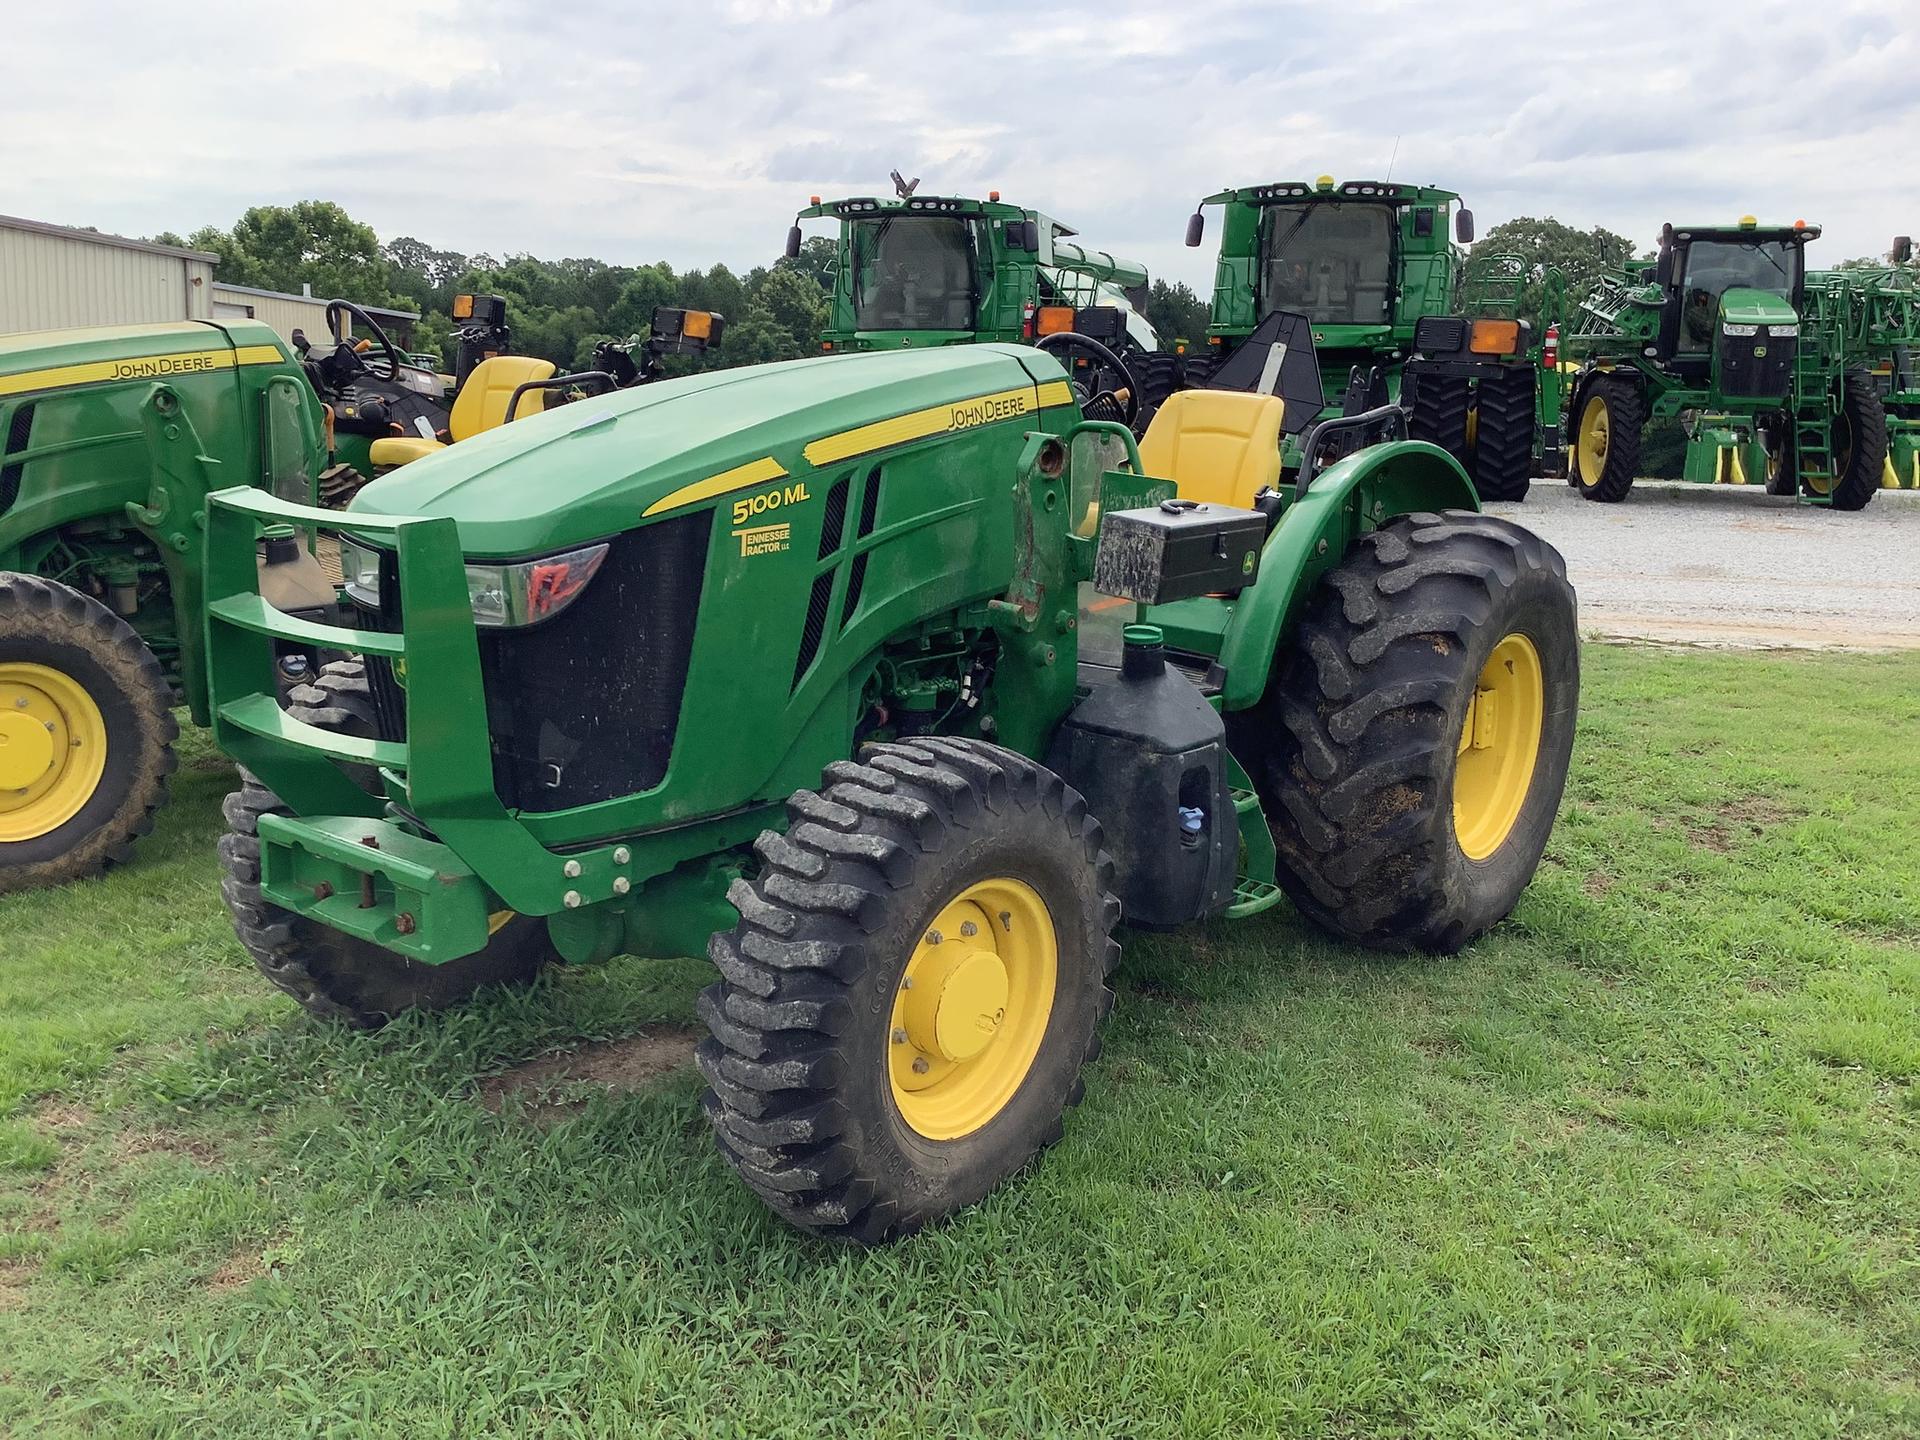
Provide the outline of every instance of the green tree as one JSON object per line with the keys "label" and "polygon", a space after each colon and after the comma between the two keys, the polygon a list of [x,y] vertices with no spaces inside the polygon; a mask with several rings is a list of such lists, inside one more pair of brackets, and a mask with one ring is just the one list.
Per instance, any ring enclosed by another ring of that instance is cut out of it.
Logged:
{"label": "green tree", "polygon": [[1582,232],[1551,217],[1521,216],[1495,226],[1473,247],[1472,256],[1481,258],[1510,253],[1522,261],[1522,277],[1517,316],[1533,325],[1537,336],[1543,329],[1547,317],[1549,272],[1556,269],[1564,280],[1567,299],[1563,319],[1576,308],[1597,277],[1635,256],[1633,241],[1601,227]]}
{"label": "green tree", "polygon": [[392,288],[392,272],[372,228],[354,220],[336,203],[314,200],[287,206],[258,206],[248,209],[228,232],[208,226],[190,236],[189,245],[218,255],[217,279],[230,283],[292,293],[309,284],[317,297],[351,299],[363,305],[389,306],[399,301]]}
{"label": "green tree", "polygon": [[807,354],[818,350],[819,335],[827,322],[828,308],[827,297],[812,280],[794,269],[776,267],[765,275],[751,297],[751,305],[765,310],[792,338],[796,353]]}
{"label": "green tree", "polygon": [[1152,282],[1145,317],[1154,329],[1163,347],[1171,349],[1177,339],[1184,339],[1194,346],[1203,345],[1208,322],[1208,304],[1185,283],[1161,281]]}
{"label": "green tree", "polygon": [[791,332],[766,308],[757,304],[747,306],[737,319],[729,317],[719,350],[718,364],[725,367],[764,363],[797,358],[802,353]]}
{"label": "green tree", "polygon": [[790,259],[783,256],[776,264],[776,269],[789,269],[804,275],[818,284],[823,291],[831,295],[834,282],[834,271],[838,262],[838,241],[832,237],[817,235],[804,239],[799,255]]}

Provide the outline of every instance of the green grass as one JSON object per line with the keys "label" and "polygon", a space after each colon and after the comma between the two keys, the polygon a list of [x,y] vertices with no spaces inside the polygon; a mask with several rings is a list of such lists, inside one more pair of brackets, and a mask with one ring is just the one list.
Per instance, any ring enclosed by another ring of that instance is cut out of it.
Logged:
{"label": "green grass", "polygon": [[124,875],[0,908],[0,1434],[813,1435],[1914,1435],[1920,1422],[1920,657],[1759,658],[1594,649],[1575,776],[1545,866],[1508,925],[1445,963],[1371,955],[1323,942],[1285,911],[1233,929],[1131,940],[1107,1046],[1064,1141],[1032,1171],[950,1225],[879,1253],[824,1248],[768,1219],[711,1153],[688,1071],[631,1092],[572,1086],[569,1107],[477,1104],[481,1080],[547,1052],[687,1023],[702,965],[627,961],[366,1037],[311,1024],[255,978],[224,927],[210,858],[225,771],[196,748],[161,836]]}

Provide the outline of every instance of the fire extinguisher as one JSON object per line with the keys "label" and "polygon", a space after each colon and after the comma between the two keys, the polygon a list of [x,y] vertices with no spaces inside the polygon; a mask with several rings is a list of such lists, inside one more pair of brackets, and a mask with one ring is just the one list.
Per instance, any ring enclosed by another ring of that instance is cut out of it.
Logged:
{"label": "fire extinguisher", "polygon": [[1557,372],[1559,365],[1559,328],[1557,322],[1549,325],[1544,338],[1541,356],[1541,368],[1551,372]]}
{"label": "fire extinguisher", "polygon": [[1030,300],[1023,307],[1021,331],[1023,338],[1030,340],[1035,337],[1036,329],[1036,304]]}

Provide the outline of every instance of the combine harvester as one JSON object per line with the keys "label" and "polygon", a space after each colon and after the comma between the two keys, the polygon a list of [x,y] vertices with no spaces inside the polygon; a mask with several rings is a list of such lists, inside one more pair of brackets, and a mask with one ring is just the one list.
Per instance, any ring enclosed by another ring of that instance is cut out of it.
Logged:
{"label": "combine harvester", "polygon": [[[1651,420],[1680,416],[1689,434],[1685,479],[1742,484],[1764,475],[1767,491],[1840,510],[1857,510],[1868,504],[1888,473],[1887,403],[1875,381],[1876,363],[1884,359],[1891,384],[1895,338],[1890,332],[1886,289],[1875,271],[1807,272],[1804,249],[1822,232],[1814,225],[1763,226],[1749,215],[1732,226],[1665,226],[1654,261],[1631,261],[1600,280],[1582,303],[1565,347],[1577,367],[1568,380],[1569,480],[1588,499],[1612,503],[1626,498],[1638,473],[1643,427]],[[1911,304],[1893,309],[1906,318],[1892,324],[1912,324]]]}
{"label": "combine harvester", "polygon": [[[1144,267],[1079,243],[1072,229],[1042,213],[1002,202],[996,190],[984,200],[918,194],[919,179],[905,180],[895,171],[895,197],[812,198],[788,232],[786,255],[797,258],[803,241],[802,221],[825,218],[838,221],[837,254],[829,320],[822,336],[822,350],[839,353],[990,342],[1031,343],[1068,355],[1091,415],[1143,426],[1176,383],[1177,358],[1166,352],[1145,316],[1149,278]],[[1121,396],[1117,365],[1123,359],[1138,389]]]}
{"label": "combine harvester", "polygon": [[[1473,217],[1453,191],[1387,181],[1320,178],[1312,182],[1277,182],[1222,190],[1201,200],[1224,211],[1208,332],[1210,354],[1188,361],[1186,383],[1213,389],[1299,393],[1301,381],[1283,379],[1279,368],[1316,353],[1320,404],[1289,407],[1286,464],[1300,463],[1300,438],[1313,423],[1330,416],[1382,412],[1404,406],[1411,435],[1441,445],[1467,468],[1483,500],[1523,500],[1537,464],[1552,469],[1558,458],[1538,438],[1557,435],[1557,424],[1540,424],[1540,394],[1530,326],[1513,315],[1521,263],[1516,256],[1479,257],[1469,273],[1464,249],[1473,239]],[[1200,207],[1188,221],[1186,244],[1199,246],[1206,224]]]}

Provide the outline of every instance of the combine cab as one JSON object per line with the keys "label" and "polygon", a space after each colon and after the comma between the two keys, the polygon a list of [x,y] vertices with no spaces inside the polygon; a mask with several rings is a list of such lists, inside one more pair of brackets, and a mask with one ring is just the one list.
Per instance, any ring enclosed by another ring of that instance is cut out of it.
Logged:
{"label": "combine cab", "polygon": [[[1292,408],[1289,436],[1298,437],[1314,419],[1405,405],[1414,436],[1438,444],[1465,464],[1482,499],[1523,499],[1535,467],[1537,387],[1529,327],[1502,304],[1498,272],[1482,265],[1484,302],[1470,311],[1460,296],[1465,255],[1448,238],[1449,224],[1460,247],[1473,240],[1472,217],[1455,192],[1390,182],[1335,181],[1324,175],[1314,182],[1284,182],[1222,190],[1200,202],[1223,207],[1222,230],[1208,333],[1211,354],[1188,364],[1189,384],[1274,393],[1283,364],[1272,356],[1274,343],[1297,352],[1309,333],[1319,360],[1323,406],[1316,415]],[[1200,210],[1188,221],[1187,245],[1198,246],[1205,231]],[[1288,444],[1289,465],[1300,458],[1297,438]],[[1259,347],[1260,359],[1238,359],[1249,347]]]}
{"label": "combine cab", "polygon": [[1652,420],[1680,416],[1689,436],[1686,479],[1744,484],[1764,478],[1768,491],[1843,510],[1862,509],[1882,482],[1887,462],[1887,411],[1871,372],[1876,347],[1867,340],[1863,304],[1869,285],[1851,272],[1807,273],[1804,249],[1821,234],[1817,225],[1762,226],[1750,215],[1733,226],[1666,226],[1656,260],[1629,262],[1617,273],[1603,277],[1583,302],[1567,347],[1576,367],[1568,382],[1569,480],[1587,498],[1608,503],[1625,499],[1638,473],[1643,425]]}
{"label": "combine cab", "polygon": [[[1124,360],[1143,392],[1129,398],[1141,427],[1175,383],[1175,356],[1164,352],[1145,316],[1148,276],[1143,267],[1080,244],[1072,229],[1039,212],[1004,203],[993,190],[985,201],[916,194],[918,181],[904,182],[895,174],[895,198],[813,199],[789,231],[786,254],[799,255],[803,220],[826,218],[839,222],[830,318],[822,337],[822,349],[837,353],[995,342],[1047,344],[1050,337],[1075,333]],[[1087,398],[1119,392],[1118,372],[1092,349],[1074,346],[1072,369]],[[1116,419],[1110,404],[1098,413]]]}

